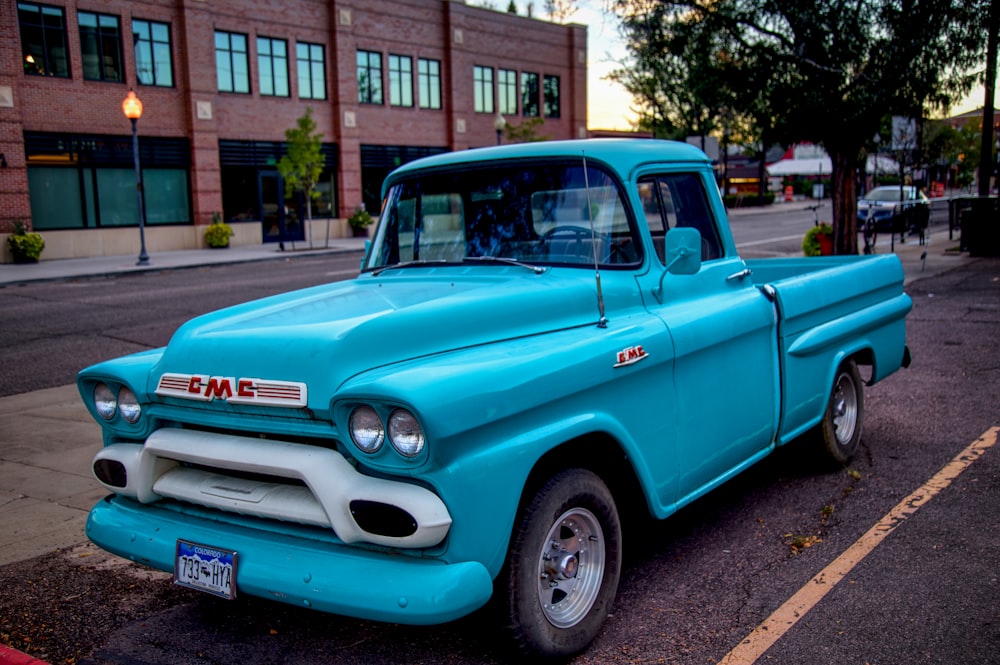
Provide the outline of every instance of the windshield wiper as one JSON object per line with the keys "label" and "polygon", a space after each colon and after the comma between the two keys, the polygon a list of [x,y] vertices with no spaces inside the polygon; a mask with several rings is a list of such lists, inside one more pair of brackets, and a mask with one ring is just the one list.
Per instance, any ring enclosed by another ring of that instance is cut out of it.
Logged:
{"label": "windshield wiper", "polygon": [[512,265],[530,270],[536,274],[541,274],[546,272],[547,268],[524,263],[517,260],[505,257],[483,256],[465,257],[463,263],[467,262],[488,263],[499,263],[507,265]]}
{"label": "windshield wiper", "polygon": [[386,270],[433,265],[440,265],[450,263],[447,259],[421,259],[402,262],[394,264],[382,266],[371,270],[370,274],[376,276]]}

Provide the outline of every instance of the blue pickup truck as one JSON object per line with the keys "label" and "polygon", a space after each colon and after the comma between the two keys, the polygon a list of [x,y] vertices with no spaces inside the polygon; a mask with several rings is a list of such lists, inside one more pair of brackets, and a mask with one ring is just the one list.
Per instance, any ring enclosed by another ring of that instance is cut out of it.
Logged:
{"label": "blue pickup truck", "polygon": [[237,592],[344,615],[407,624],[445,623],[494,602],[520,649],[558,657],[581,651],[595,638],[614,602],[622,561],[622,518],[645,513],[661,520],[796,438],[834,464],[845,464],[858,449],[863,421],[863,389],[909,364],[904,320],[911,307],[895,255],[745,260],[738,256],[708,158],[694,147],[665,141],[598,140],[524,144],[451,153],[408,163],[387,177],[381,214],[358,277],[244,304],[190,320],[161,348],[94,365],[78,374],[79,393],[103,430],[104,446],[92,462],[95,476],[111,493],[91,510],[86,533],[112,553],[173,573],[177,583],[231,599]]}

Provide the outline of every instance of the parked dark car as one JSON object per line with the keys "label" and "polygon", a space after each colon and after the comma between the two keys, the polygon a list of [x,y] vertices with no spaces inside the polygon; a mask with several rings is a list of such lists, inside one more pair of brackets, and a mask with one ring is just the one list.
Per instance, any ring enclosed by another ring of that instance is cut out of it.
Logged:
{"label": "parked dark car", "polygon": [[903,235],[907,232],[918,233],[927,228],[930,214],[930,202],[924,193],[914,186],[889,185],[874,188],[858,199],[857,219],[860,231],[871,214],[879,231],[887,231]]}

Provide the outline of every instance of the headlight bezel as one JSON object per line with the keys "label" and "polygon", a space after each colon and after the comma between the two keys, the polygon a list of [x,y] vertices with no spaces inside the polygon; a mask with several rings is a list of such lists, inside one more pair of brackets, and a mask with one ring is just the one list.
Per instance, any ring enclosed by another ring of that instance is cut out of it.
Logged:
{"label": "headlight bezel", "polygon": [[138,393],[127,383],[111,378],[93,378],[82,384],[81,390],[90,395],[90,401],[88,405],[96,420],[103,425],[134,432],[144,426],[145,407]]}
{"label": "headlight bezel", "polygon": [[[333,407],[336,422],[342,423],[343,440],[358,459],[375,466],[398,467],[402,464],[406,467],[422,464],[427,459],[428,439],[425,427],[417,412],[409,406],[401,403],[362,398],[338,401]],[[353,423],[359,411],[377,416],[382,435],[381,445],[376,449],[370,451],[358,444]]]}

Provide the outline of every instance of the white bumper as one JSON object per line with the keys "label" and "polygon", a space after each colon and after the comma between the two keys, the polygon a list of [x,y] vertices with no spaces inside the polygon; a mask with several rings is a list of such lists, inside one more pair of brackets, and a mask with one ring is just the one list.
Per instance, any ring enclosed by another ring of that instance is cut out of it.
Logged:
{"label": "white bumper", "polygon": [[[149,503],[168,498],[235,513],[329,528],[345,543],[366,542],[393,547],[420,548],[434,546],[442,541],[450,528],[451,518],[441,498],[428,490],[414,485],[361,475],[341,454],[334,450],[301,444],[179,429],[161,429],[150,435],[145,444],[114,444],[103,449],[95,456],[95,465],[102,459],[124,466],[126,482],[121,488],[101,481],[109,491]],[[352,514],[351,502],[368,502],[390,506],[411,516],[416,527],[411,534],[400,536],[373,533],[360,527]],[[226,470],[268,476],[271,480],[226,475]],[[282,478],[302,481],[304,485],[280,482]],[[197,465],[202,468],[192,468],[181,463]]]}

